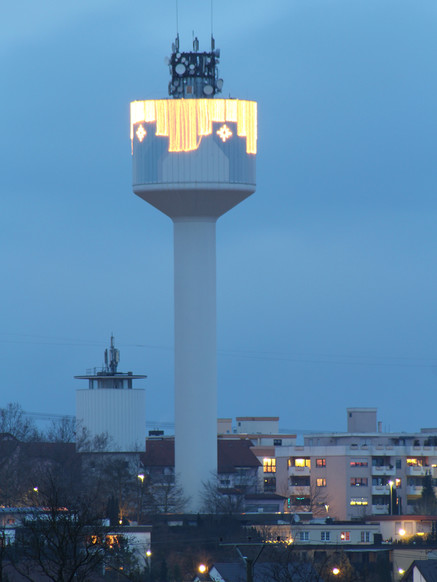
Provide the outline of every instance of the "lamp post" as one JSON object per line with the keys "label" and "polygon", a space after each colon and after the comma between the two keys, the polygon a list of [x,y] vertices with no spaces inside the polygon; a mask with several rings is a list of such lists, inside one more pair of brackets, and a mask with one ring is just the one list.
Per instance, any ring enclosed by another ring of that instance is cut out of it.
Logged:
{"label": "lamp post", "polygon": [[139,494],[137,513],[137,522],[139,525],[141,520],[142,514],[143,492],[145,475],[143,474],[138,474]]}

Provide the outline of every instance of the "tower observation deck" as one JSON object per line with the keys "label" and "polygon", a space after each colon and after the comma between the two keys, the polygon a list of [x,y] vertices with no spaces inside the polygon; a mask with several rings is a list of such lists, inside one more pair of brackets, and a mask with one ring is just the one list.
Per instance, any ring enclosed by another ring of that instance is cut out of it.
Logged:
{"label": "tower observation deck", "polygon": [[174,225],[175,374],[175,468],[177,477],[191,503],[190,510],[200,510],[202,483],[208,482],[217,470],[217,375],[216,352],[216,220],[255,191],[255,163],[257,147],[257,104],[253,101],[217,98],[224,83],[218,76],[217,67],[220,55],[212,38],[210,52],[199,52],[199,41],[195,38],[192,52],[180,52],[178,36],[168,61],[171,77],[169,88],[170,99],[132,101],[130,132],[133,160],[133,192],[171,218]]}

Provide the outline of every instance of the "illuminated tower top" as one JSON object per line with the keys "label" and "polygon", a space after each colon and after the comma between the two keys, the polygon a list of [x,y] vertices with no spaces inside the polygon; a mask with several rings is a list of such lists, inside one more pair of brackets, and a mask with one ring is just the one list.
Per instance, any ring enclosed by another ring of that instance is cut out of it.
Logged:
{"label": "illuminated tower top", "polygon": [[211,98],[220,93],[223,86],[223,80],[218,77],[218,71],[217,66],[219,62],[220,50],[215,48],[215,39],[211,36],[211,52],[199,52],[199,42],[196,36],[193,41],[193,52],[181,52],[179,49],[179,36],[178,34],[172,46],[172,53],[171,57],[168,61],[171,78],[168,91],[170,96],[174,98]]}

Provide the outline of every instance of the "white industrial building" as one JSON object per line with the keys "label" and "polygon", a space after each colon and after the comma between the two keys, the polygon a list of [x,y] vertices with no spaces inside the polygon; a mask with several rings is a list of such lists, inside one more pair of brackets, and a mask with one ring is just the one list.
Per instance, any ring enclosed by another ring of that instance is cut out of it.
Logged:
{"label": "white industrial building", "polygon": [[145,415],[145,390],[133,388],[133,380],[146,378],[146,375],[135,375],[131,372],[125,373],[118,372],[119,352],[114,346],[112,336],[110,349],[105,351],[105,366],[99,371],[95,370],[90,374],[74,377],[88,380],[88,389],[80,389],[76,391],[76,421],[78,440],[78,450],[85,452],[138,452],[145,451],[146,420]]}

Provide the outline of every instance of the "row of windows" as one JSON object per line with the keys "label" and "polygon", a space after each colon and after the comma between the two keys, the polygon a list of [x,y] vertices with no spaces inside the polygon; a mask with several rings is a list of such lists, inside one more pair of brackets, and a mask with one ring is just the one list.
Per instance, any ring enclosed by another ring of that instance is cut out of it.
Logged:
{"label": "row of windows", "polygon": [[[311,468],[311,462],[310,458],[290,458],[288,461],[288,466]],[[391,466],[390,458],[380,457],[372,459],[372,467],[380,467]],[[408,466],[416,466],[418,467],[425,466],[424,460],[420,458],[407,458],[406,461]],[[368,467],[369,463],[367,459],[355,459],[350,461],[350,467]],[[316,467],[321,468],[326,467],[326,458],[316,458]],[[402,460],[398,458],[395,462],[396,469],[402,469]]]}
{"label": "row of windows", "polygon": [[[300,467],[304,467],[311,468],[311,462],[310,458],[291,458],[288,462],[288,466]],[[316,467],[326,467],[326,459],[324,458],[317,458],[316,461]]]}
{"label": "row of windows", "polygon": [[[311,468],[311,462],[310,458],[290,458],[288,461],[288,466]],[[389,457],[377,457],[372,459],[372,467],[378,467],[391,466],[391,461]],[[406,460],[407,466],[414,466],[419,467],[426,466],[425,459],[418,457],[420,458],[407,458]],[[368,459],[362,458],[364,459],[355,459],[350,461],[350,467],[368,467]],[[316,467],[322,468],[326,466],[326,458],[316,458]],[[396,459],[395,464],[397,470],[402,468],[402,459]]]}
{"label": "row of windows", "polygon": [[[309,541],[310,537],[310,531],[300,531],[297,536],[300,541]],[[320,531],[320,540],[326,542],[331,540],[331,531]],[[340,540],[346,542],[350,541],[350,531],[342,531],[340,534]],[[370,542],[370,531],[361,531],[361,542]]]}

